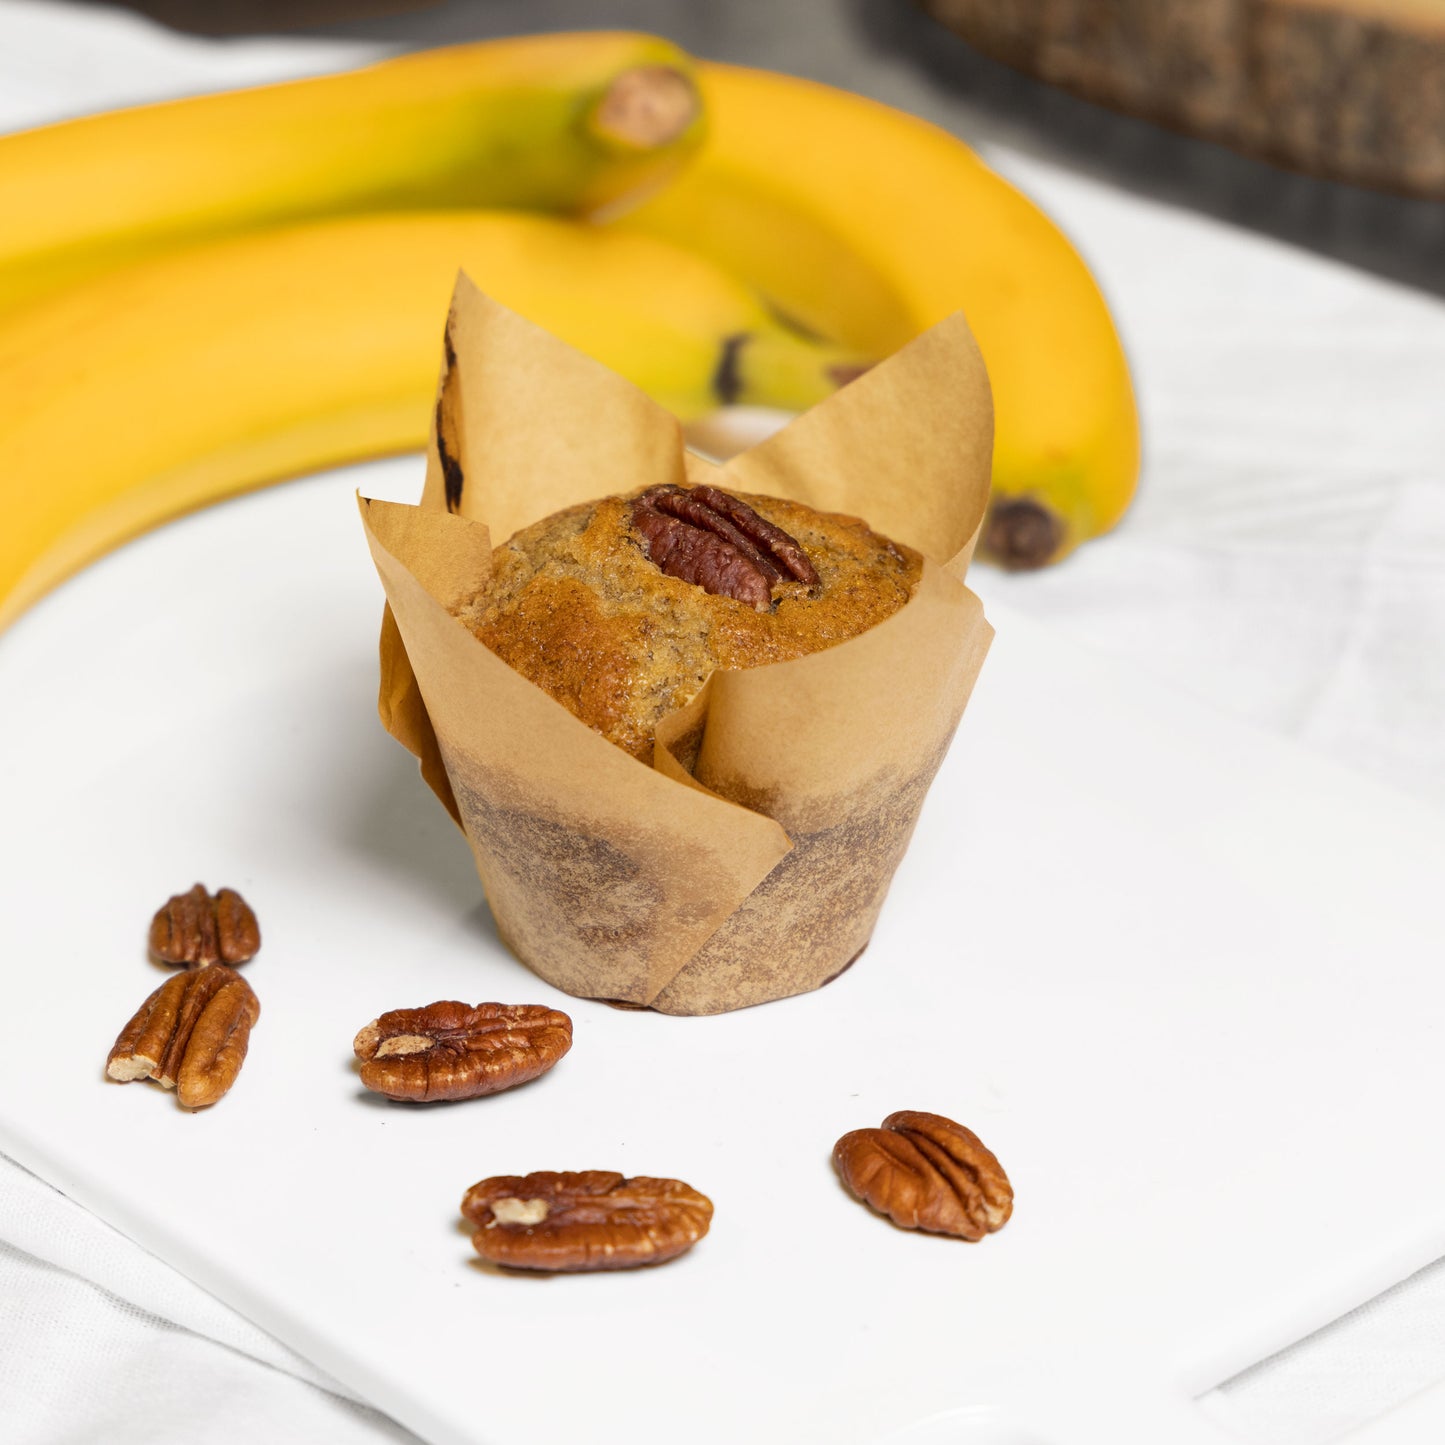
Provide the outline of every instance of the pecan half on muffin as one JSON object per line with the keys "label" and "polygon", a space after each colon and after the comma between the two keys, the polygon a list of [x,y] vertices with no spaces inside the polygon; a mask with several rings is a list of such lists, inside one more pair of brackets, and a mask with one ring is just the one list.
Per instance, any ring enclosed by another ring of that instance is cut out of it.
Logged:
{"label": "pecan half on muffin", "polygon": [[877,534],[858,518],[818,512],[798,502],[704,487],[668,485],[568,508],[520,531],[494,552],[492,584],[463,614],[463,619],[492,651],[609,740],[644,762],[651,762],[657,723],[693,698],[714,669],[746,669],[800,657],[858,636],[907,604],[922,572],[920,555]]}

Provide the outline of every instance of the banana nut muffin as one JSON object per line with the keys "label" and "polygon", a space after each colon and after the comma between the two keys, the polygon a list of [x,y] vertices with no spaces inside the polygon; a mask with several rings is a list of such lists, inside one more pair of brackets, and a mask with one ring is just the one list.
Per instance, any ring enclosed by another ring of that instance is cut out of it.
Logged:
{"label": "banana nut muffin", "polygon": [[691,699],[714,669],[740,670],[795,658],[855,637],[906,605],[921,574],[920,554],[878,535],[858,518],[818,512],[800,503],[706,487],[661,486],[568,508],[525,528],[494,551],[492,585],[463,612],[463,620],[492,651],[613,743],[649,763],[659,720]]}

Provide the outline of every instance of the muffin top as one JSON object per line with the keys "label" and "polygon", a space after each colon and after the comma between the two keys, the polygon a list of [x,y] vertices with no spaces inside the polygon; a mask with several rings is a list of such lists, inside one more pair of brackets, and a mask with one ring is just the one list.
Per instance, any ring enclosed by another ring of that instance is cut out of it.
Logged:
{"label": "muffin top", "polygon": [[857,636],[906,605],[921,574],[920,554],[876,534],[858,518],[816,511],[800,503],[706,487],[663,486],[580,505],[554,514],[522,530],[494,551],[492,583],[462,611],[462,619],[493,652],[617,746],[650,763],[659,720],[692,699],[714,669],[744,669],[800,657]]}

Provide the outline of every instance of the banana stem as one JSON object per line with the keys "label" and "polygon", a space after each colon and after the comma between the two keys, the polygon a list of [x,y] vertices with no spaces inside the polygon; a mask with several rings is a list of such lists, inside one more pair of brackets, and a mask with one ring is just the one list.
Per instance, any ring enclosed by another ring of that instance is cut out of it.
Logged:
{"label": "banana stem", "polygon": [[701,100],[694,82],[679,69],[663,64],[626,69],[612,81],[589,114],[586,128],[599,142],[624,150],[642,152],[663,148],[679,140],[701,114]]}

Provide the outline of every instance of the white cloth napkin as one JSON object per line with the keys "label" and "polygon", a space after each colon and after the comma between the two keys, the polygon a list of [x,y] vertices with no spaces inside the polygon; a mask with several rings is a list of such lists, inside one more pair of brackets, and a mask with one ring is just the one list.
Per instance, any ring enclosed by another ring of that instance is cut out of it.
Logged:
{"label": "white cloth napkin", "polygon": [[315,1442],[362,1445],[412,1440],[416,1437],[356,1400],[350,1391],[35,1176],[0,1155],[0,1396],[0,1437],[9,1445],[38,1445],[105,1440],[112,1445],[155,1445],[159,1442]]}
{"label": "white cloth napkin", "polygon": [[[1047,207],[1088,255],[1115,309],[1136,369],[1147,439],[1145,486],[1123,529],[1050,573],[1017,577],[975,569],[975,587],[1220,706],[1445,806],[1445,305],[1214,222],[1141,200],[999,143],[982,147],[991,161]],[[0,1436],[9,1445],[60,1445],[104,1439],[114,1445],[313,1441],[361,1445],[415,1438],[349,1397],[341,1386],[32,1175],[0,1156]],[[105,107],[355,64],[379,52],[373,43],[307,39],[216,42],[184,37],[101,6],[0,0],[0,130]],[[1445,1269],[1435,1267],[1310,1341],[1254,1369],[1206,1399],[1206,1411],[1250,1439],[1296,1445],[1323,1443],[1436,1378],[1445,1359]],[[626,15],[708,49],[661,1]],[[919,90],[918,106],[972,134],[967,103]],[[896,67],[885,75],[890,98],[908,103]],[[818,26],[843,24],[820,3]]]}

